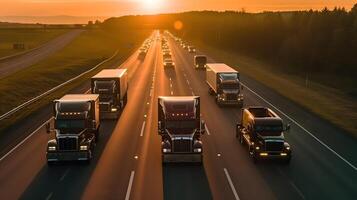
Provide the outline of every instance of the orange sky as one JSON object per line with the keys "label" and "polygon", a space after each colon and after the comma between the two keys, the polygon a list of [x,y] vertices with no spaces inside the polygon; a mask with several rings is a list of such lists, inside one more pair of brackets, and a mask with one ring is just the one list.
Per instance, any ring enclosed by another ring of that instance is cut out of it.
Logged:
{"label": "orange sky", "polygon": [[296,10],[317,9],[321,9],[326,6],[332,8],[335,6],[345,7],[349,10],[357,1],[355,0],[0,0],[0,16],[38,16],[61,15],[86,16],[117,16],[129,14],[141,14],[167,12],[174,12],[192,10],[240,10],[243,8],[249,12],[257,12],[267,10]]}

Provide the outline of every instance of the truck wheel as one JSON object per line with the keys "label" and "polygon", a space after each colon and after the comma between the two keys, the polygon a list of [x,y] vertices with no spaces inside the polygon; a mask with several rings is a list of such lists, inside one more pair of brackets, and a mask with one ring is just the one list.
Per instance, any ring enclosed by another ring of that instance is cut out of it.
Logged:
{"label": "truck wheel", "polygon": [[288,165],[290,163],[291,157],[290,155],[288,158],[284,159],[283,164]]}
{"label": "truck wheel", "polygon": [[47,161],[47,165],[50,167],[54,166],[56,163],[57,162],[51,161]]}

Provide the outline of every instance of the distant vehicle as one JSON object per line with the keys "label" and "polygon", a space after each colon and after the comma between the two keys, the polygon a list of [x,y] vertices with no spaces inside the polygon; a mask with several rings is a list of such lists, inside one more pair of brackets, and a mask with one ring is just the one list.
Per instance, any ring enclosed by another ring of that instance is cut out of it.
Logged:
{"label": "distant vehicle", "polygon": [[139,59],[143,60],[146,56],[148,51],[148,49],[144,47],[143,47],[139,49],[138,59]]}
{"label": "distant vehicle", "polygon": [[193,53],[197,52],[196,51],[196,48],[193,46],[188,46],[188,52]]}
{"label": "distant vehicle", "polygon": [[285,141],[284,136],[284,131],[288,131],[290,129],[290,125],[284,126],[281,118],[275,113],[271,109],[264,107],[250,107],[242,109],[242,113],[241,122],[237,123],[236,132],[236,136],[239,140],[241,144],[247,144],[249,150],[249,154],[253,160],[255,162],[261,159],[274,159],[272,158],[283,159],[287,163],[289,163],[291,158],[291,152],[290,145]]}
{"label": "distant vehicle", "polygon": [[194,57],[194,63],[195,69],[205,69],[206,67],[207,61],[207,57],[204,55],[197,55],[195,56]]}
{"label": "distant vehicle", "polygon": [[93,150],[98,139],[99,135],[100,120],[99,103],[99,95],[93,94],[76,94],[74,95],[66,95],[60,99],[53,102],[54,118],[54,130],[51,130],[50,123],[46,124],[47,133],[55,132],[55,138],[48,141],[47,148],[47,163],[50,165],[56,162],[63,161],[90,161],[93,156]]}
{"label": "distant vehicle", "polygon": [[242,90],[243,88],[240,82],[239,77],[239,72],[238,72],[225,64],[221,63],[210,63],[206,65],[206,81],[209,87],[209,94],[216,96],[216,101],[218,105],[226,104],[243,106],[243,97]]}
{"label": "distant vehicle", "polygon": [[163,58],[164,60],[170,58],[171,58],[171,53],[169,52],[164,52],[163,54]]}
{"label": "distant vehicle", "polygon": [[163,64],[165,68],[172,67],[176,66],[175,65],[175,64],[171,58],[166,58],[168,59],[164,59]]}
{"label": "distant vehicle", "polygon": [[188,45],[186,44],[184,44],[182,45],[183,49],[187,49],[186,50],[188,49]]}
{"label": "distant vehicle", "polygon": [[203,148],[201,139],[201,135],[205,133],[205,122],[200,120],[200,97],[196,96],[186,96],[174,97],[172,96],[168,97],[162,96],[158,98],[158,132],[162,139],[162,159],[163,163],[178,162],[195,162],[202,163],[202,156]]}
{"label": "distant vehicle", "polygon": [[120,113],[124,108],[127,102],[128,94],[127,95],[128,85],[128,76],[127,69],[105,69],[100,72],[91,78],[91,92],[94,94],[99,94],[101,118],[104,119],[117,119]]}

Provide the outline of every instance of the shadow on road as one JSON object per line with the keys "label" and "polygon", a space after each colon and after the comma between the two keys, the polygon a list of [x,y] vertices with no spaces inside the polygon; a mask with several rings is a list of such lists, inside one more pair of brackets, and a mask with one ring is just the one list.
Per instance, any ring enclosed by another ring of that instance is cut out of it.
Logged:
{"label": "shadow on road", "polygon": [[203,165],[185,164],[167,164],[163,166],[164,200],[181,200],[183,199],[188,200],[192,199],[193,200],[200,200],[198,199],[207,200],[212,199],[211,191],[210,190],[208,180]]}
{"label": "shadow on road", "polygon": [[[116,125],[117,121],[102,121],[101,130],[101,136],[99,141],[96,146],[93,159],[89,165],[84,163],[76,162],[65,162],[49,167],[45,163],[43,167],[35,177],[32,182],[27,188],[22,195],[20,199],[45,199],[49,196],[51,196],[51,199],[81,199],[82,194],[85,190],[87,184],[91,177],[91,175],[95,168],[104,149],[106,144],[110,137]],[[45,148],[44,150],[44,157],[45,155]]]}

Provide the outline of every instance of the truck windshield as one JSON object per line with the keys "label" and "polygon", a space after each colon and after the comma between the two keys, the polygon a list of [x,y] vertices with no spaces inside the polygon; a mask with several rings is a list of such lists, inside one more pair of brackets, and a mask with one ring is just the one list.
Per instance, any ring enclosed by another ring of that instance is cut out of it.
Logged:
{"label": "truck windshield", "polygon": [[94,84],[94,92],[98,94],[103,93],[115,93],[116,88],[115,81],[95,81]]}
{"label": "truck windshield", "polygon": [[196,57],[196,63],[200,64],[203,63],[201,64],[206,64],[207,60],[206,57]]}
{"label": "truck windshield", "polygon": [[220,77],[223,81],[228,80],[238,80],[238,75],[235,73],[228,73],[224,74],[225,73],[221,74],[220,73]]}
{"label": "truck windshield", "polygon": [[56,129],[84,129],[85,127],[85,121],[83,120],[57,120],[55,124],[56,124]]}
{"label": "truck windshield", "polygon": [[167,121],[166,124],[166,128],[171,129],[169,128],[185,129],[192,129],[196,128],[196,121],[190,120],[181,120],[183,121],[177,120],[179,121]]}

